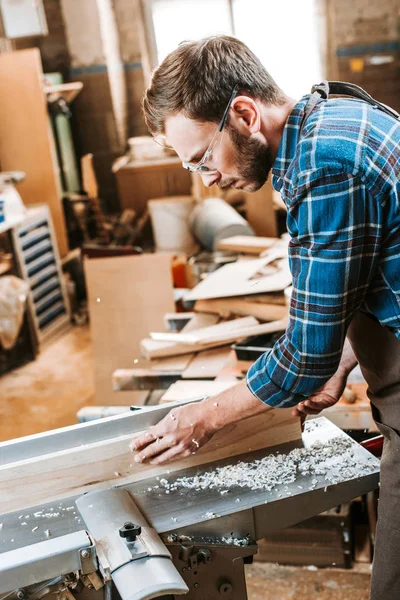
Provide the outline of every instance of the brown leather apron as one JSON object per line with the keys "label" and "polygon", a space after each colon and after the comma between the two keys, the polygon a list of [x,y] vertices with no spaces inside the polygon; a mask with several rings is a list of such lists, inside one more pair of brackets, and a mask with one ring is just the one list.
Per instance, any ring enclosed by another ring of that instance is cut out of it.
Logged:
{"label": "brown leather apron", "polygon": [[400,600],[400,341],[389,329],[382,326],[376,320],[362,312],[358,312],[352,322],[348,331],[348,337],[358,360],[363,374],[368,384],[368,395],[371,402],[372,413],[379,429],[385,438],[381,464],[380,491],[378,510],[378,520],[371,586],[371,600]]}

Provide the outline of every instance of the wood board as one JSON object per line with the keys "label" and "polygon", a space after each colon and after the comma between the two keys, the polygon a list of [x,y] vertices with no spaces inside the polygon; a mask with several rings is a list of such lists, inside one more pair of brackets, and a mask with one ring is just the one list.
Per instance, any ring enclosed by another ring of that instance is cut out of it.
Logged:
{"label": "wood board", "polygon": [[140,340],[153,328],[164,329],[163,317],[166,312],[172,312],[174,308],[173,292],[171,274],[171,256],[167,254],[150,254],[139,256],[130,256],[96,259],[85,259],[84,264],[89,301],[90,325],[93,344],[95,383],[95,403],[101,405],[121,404],[122,398],[124,403],[138,404],[138,392],[125,392],[123,397],[112,389],[112,374],[116,369],[130,368],[134,360],[139,358],[140,350]]}
{"label": "wood board", "polygon": [[202,397],[214,396],[237,384],[238,380],[231,379],[230,381],[215,381],[193,380],[180,380],[170,386],[163,395],[160,400],[160,404],[172,402],[181,402],[181,401],[198,399]]}
{"label": "wood board", "polygon": [[239,235],[223,239],[218,242],[218,249],[248,254],[257,255],[266,250],[271,248],[277,241],[277,238],[256,236],[243,236]]}
{"label": "wood board", "polygon": [[32,48],[24,50],[0,54],[0,85],[4,92],[0,94],[0,164],[3,171],[23,171],[27,177],[17,187],[25,205],[40,204],[46,203],[50,210],[57,240],[60,256],[64,257],[68,251],[68,242],[62,202],[62,192],[58,172],[55,146],[48,113],[46,96],[43,89],[43,73],[39,49]]}
{"label": "wood board", "polygon": [[227,426],[216,433],[209,443],[188,458],[158,466],[149,463],[139,464],[134,462],[130,447],[131,441],[141,433],[126,435],[44,455],[0,466],[0,515],[73,496],[97,489],[103,489],[134,482],[165,474],[166,469],[172,472],[242,454],[250,451],[300,439],[301,435],[299,419],[291,416],[291,409],[276,409],[243,420],[235,424]]}
{"label": "wood board", "polygon": [[206,350],[220,346],[251,336],[269,333],[286,329],[288,322],[287,318],[278,321],[274,321],[270,323],[259,324],[235,330],[227,333],[223,336],[219,335],[217,341],[199,342],[194,343],[166,341],[160,341],[149,338],[143,339],[140,344],[142,355],[147,358],[151,359],[170,356],[176,356]]}
{"label": "wood board", "polygon": [[199,343],[211,343],[215,341],[219,341],[228,335],[229,336],[236,335],[237,332],[247,327],[255,326],[259,324],[257,320],[253,317],[245,317],[243,318],[226,321],[212,326],[186,332],[187,331],[177,332],[150,332],[151,339],[159,341],[169,341],[192,344]]}
{"label": "wood board", "polygon": [[249,316],[224,322],[211,327],[193,331],[188,333],[164,333],[151,334],[156,341],[173,341],[184,344],[191,345],[201,344],[204,345],[224,342],[227,344],[238,339],[242,339],[249,336],[277,331],[281,329],[285,329],[287,324],[287,319],[278,320],[268,323],[261,324],[253,317]]}
{"label": "wood board", "polygon": [[[277,254],[273,253],[267,258],[238,261],[224,266],[212,273],[203,281],[196,286],[185,295],[185,301],[248,295],[280,291],[291,285],[292,279],[287,258],[282,257],[283,252],[277,251]],[[269,266],[273,272],[267,276],[257,278],[257,273]],[[276,269],[272,268],[276,263]]]}
{"label": "wood board", "polygon": [[288,312],[287,307],[275,304],[266,304],[259,302],[253,302],[236,297],[234,298],[219,298],[215,299],[199,300],[195,303],[194,310],[203,313],[212,313],[217,314],[223,318],[228,318],[233,315],[242,316],[252,316],[262,321],[271,321],[284,318]]}
{"label": "wood board", "polygon": [[182,374],[182,379],[211,379],[215,378],[228,361],[231,349],[230,346],[224,346],[213,349],[197,353]]}
{"label": "wood board", "polygon": [[[195,354],[191,354],[181,355],[152,361],[150,368],[156,372],[166,372],[175,371],[173,372],[183,371],[188,367]],[[185,333],[205,327],[213,325],[217,323],[220,316],[208,314],[200,314],[190,313],[194,315],[189,322],[182,328],[181,332]]]}

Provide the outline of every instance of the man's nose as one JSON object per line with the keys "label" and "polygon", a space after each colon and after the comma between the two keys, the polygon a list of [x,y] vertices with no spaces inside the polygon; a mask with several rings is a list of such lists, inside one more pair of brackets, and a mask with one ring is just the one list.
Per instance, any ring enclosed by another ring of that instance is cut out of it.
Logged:
{"label": "man's nose", "polygon": [[207,174],[201,175],[201,177],[203,182],[206,187],[210,187],[216,183],[221,179],[221,175],[218,171],[214,174],[210,175],[205,175]]}

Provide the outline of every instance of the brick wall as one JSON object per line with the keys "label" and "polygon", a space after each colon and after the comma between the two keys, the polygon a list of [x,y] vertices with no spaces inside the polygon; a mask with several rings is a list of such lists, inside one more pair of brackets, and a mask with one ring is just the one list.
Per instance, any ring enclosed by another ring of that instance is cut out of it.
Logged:
{"label": "brick wall", "polygon": [[12,43],[15,50],[33,47],[38,47],[41,53],[44,72],[60,72],[65,73],[69,69],[71,62],[70,56],[67,44],[64,21],[60,4],[60,0],[44,0],[44,6],[49,34],[45,36],[15,40]]}
{"label": "brick wall", "polygon": [[399,36],[400,6],[398,0],[354,0],[350,3],[346,0],[328,0],[328,27],[330,46],[329,77],[353,82],[365,88],[372,96],[400,111],[400,51]]}
{"label": "brick wall", "polygon": [[127,89],[128,117],[128,137],[143,135],[148,134],[141,112],[141,100],[145,87],[138,27],[141,17],[139,6],[137,0],[113,0],[114,7],[120,38],[120,46],[121,56],[124,64]]}

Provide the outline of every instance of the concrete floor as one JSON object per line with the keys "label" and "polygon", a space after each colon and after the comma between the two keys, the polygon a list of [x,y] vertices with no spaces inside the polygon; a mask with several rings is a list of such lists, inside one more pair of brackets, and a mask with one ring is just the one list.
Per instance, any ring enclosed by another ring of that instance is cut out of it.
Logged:
{"label": "concrete floor", "polygon": [[[0,378],[0,441],[10,439],[76,423],[76,413],[83,406],[94,404],[93,367],[89,326],[80,328],[74,327],[61,338],[43,350],[37,360]],[[306,568],[289,567],[266,563],[257,563],[245,567],[248,587],[248,600],[308,600],[312,599],[325,600],[367,600],[369,596],[370,565],[360,565],[351,570],[329,569],[310,570]]]}
{"label": "concrete floor", "polygon": [[270,563],[256,563],[246,568],[246,577],[249,600],[308,600],[312,599],[325,600],[368,600],[369,596],[370,570],[369,565],[357,565],[353,570],[335,569],[326,569],[310,570],[306,567],[294,567],[282,566]]}

